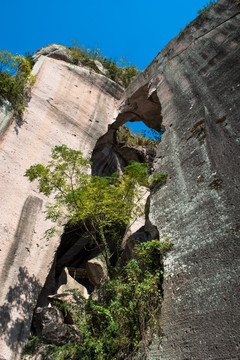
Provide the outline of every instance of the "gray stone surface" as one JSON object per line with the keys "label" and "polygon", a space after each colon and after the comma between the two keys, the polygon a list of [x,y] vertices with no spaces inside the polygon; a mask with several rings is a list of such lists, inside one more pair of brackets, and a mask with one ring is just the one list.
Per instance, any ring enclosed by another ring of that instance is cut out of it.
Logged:
{"label": "gray stone surface", "polygon": [[66,344],[71,341],[76,340],[80,340],[78,332],[75,326],[64,323],[63,314],[58,309],[51,307],[44,307],[42,308],[37,308],[34,313],[33,321],[33,325],[36,332],[37,336],[41,337],[44,341],[50,344],[58,345],[62,345]]}
{"label": "gray stone surface", "polygon": [[4,132],[11,123],[13,118],[13,111],[10,110],[10,103],[7,101],[0,98],[0,139]]}
{"label": "gray stone surface", "polygon": [[71,63],[73,62],[71,57],[68,52],[66,47],[60,44],[51,44],[47,46],[40,49],[33,54],[33,57],[34,61],[37,61],[42,55],[56,59],[66,61]]}
{"label": "gray stone surface", "polygon": [[[239,115],[240,83],[240,10],[235,1],[219,1],[204,18],[200,17],[193,22],[160,53],[149,66],[132,84],[126,92],[126,106],[134,100],[140,89],[147,86],[149,93],[156,91],[161,107],[162,124],[165,131],[154,162],[155,172],[166,171],[169,176],[166,185],[154,190],[151,195],[150,220],[158,228],[160,236],[170,236],[174,244],[174,249],[165,260],[164,298],[161,318],[164,334],[163,338],[154,342],[147,359],[175,360],[196,359],[240,359],[239,335],[240,331],[240,287],[239,280],[240,260],[239,186],[240,182]],[[118,118],[128,117],[123,104],[121,113]]]}
{"label": "gray stone surface", "polygon": [[43,331],[44,327],[48,325],[49,323],[62,324],[64,319],[62,314],[61,311],[53,307],[39,307],[34,311],[33,322],[33,326],[37,336],[41,336]]}
{"label": "gray stone surface", "polygon": [[106,68],[105,69],[101,62],[95,59],[89,59],[89,61],[93,63],[96,67],[103,75],[108,76],[108,72]]}
{"label": "gray stone surface", "polygon": [[108,282],[108,273],[107,268],[101,255],[97,257],[92,259],[87,262],[86,267],[87,273],[90,281],[94,287],[101,285],[99,284],[104,284],[107,280]]}
{"label": "gray stone surface", "polygon": [[71,342],[75,342],[75,341],[79,342],[80,338],[78,329],[73,325],[68,324],[51,322],[44,327],[42,332],[42,336],[43,340],[50,344],[58,345],[59,346],[67,344]]}

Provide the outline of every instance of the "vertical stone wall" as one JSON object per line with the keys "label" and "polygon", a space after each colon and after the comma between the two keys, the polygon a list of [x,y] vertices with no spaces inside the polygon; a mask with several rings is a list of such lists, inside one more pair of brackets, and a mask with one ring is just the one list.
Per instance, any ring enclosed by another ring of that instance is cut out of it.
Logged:
{"label": "vertical stone wall", "polygon": [[[30,166],[39,162],[44,163],[48,161],[51,150],[54,146],[64,144],[75,149],[81,150],[86,157],[90,157],[93,148],[98,138],[107,131],[108,124],[112,122],[115,116],[117,102],[121,96],[123,91],[121,87],[104,76],[95,73],[84,68],[75,66],[63,61],[41,56],[33,70],[36,75],[36,82],[32,90],[32,96],[20,127],[14,120],[8,119],[1,134],[0,143],[0,212],[1,216],[0,233],[0,267],[1,271],[0,308],[0,355],[9,360],[17,360],[23,345],[28,336],[33,311],[40,291],[50,270],[59,241],[58,237],[48,242],[43,237],[44,232],[51,226],[45,221],[43,211],[47,200],[37,192],[36,184],[30,184],[24,176],[25,170]],[[8,114],[4,112],[4,121]]]}
{"label": "vertical stone wall", "polygon": [[154,166],[156,172],[167,171],[168,177],[167,184],[154,190],[151,195],[150,220],[158,229],[161,237],[170,236],[174,244],[174,249],[165,260],[164,296],[161,319],[164,337],[153,342],[147,358],[152,360],[221,359],[236,359],[240,357],[239,335],[240,313],[239,309],[240,231],[239,213],[240,207],[240,137],[239,109],[240,89],[240,6],[234,1],[220,1],[205,16],[197,18],[156,57],[150,65],[127,90],[125,103],[121,106],[121,117],[130,103],[132,112],[143,118],[149,126],[156,127],[156,123],[138,104],[138,90],[148,87],[146,98],[150,100],[153,93],[157,93],[161,109],[162,125],[165,131],[158,149]]}

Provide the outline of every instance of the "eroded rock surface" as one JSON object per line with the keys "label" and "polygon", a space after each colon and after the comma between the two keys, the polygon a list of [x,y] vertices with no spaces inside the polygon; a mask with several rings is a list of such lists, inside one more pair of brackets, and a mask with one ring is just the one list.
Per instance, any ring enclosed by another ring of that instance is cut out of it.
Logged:
{"label": "eroded rock surface", "polygon": [[[239,310],[239,263],[240,247],[239,205],[240,161],[239,137],[240,59],[240,8],[235,1],[220,1],[206,15],[195,20],[158,55],[150,65],[133,83],[127,90],[126,99],[121,108],[121,113],[117,119],[123,117],[126,109],[134,100],[135,106],[134,112],[144,112],[141,117],[147,119],[144,109],[137,106],[136,94],[142,89],[148,88],[149,95],[155,92],[161,106],[162,125],[165,131],[158,149],[154,167],[156,172],[166,171],[168,175],[167,183],[159,188],[154,189],[151,196],[150,220],[158,229],[161,237],[169,235],[174,243],[174,249],[165,260],[164,300],[162,310],[162,323],[164,335],[162,341],[154,341],[147,358],[167,360],[200,359],[236,359],[240,357],[239,338],[240,315]],[[147,125],[151,126],[151,117]]]}

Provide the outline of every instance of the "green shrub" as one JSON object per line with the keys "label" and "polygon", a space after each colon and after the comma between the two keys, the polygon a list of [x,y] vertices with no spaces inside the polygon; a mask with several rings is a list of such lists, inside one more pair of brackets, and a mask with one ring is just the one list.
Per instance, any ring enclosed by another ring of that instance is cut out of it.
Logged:
{"label": "green shrub", "polygon": [[[69,344],[59,347],[51,345],[52,359],[73,360],[113,360],[120,356],[124,359],[130,358],[137,350],[140,342],[144,339],[146,333],[151,334],[156,328],[161,305],[162,283],[163,278],[162,257],[172,247],[171,243],[154,240],[136,246],[135,251],[136,258],[131,260],[122,268],[112,262],[112,255],[117,252],[122,239],[120,229],[143,214],[143,209],[141,205],[142,193],[138,186],[149,186],[148,165],[132,161],[125,167],[121,177],[117,174],[107,177],[90,176],[86,172],[91,163],[82,157],[81,152],[73,150],[63,145],[55,147],[52,151],[52,157],[47,166],[37,164],[30,167],[25,174],[30,181],[38,180],[38,190],[47,196],[54,195],[54,202],[48,205],[46,210],[47,218],[55,222],[65,223],[82,226],[91,243],[101,252],[108,270],[110,281],[98,288],[99,300],[85,299],[75,291],[78,300],[76,304],[55,304],[66,316],[69,312],[80,332],[81,342],[73,344]],[[158,181],[165,181],[167,174],[154,174]]]}
{"label": "green shrub", "polygon": [[25,57],[29,63],[31,68],[32,69],[35,63],[33,57],[31,53],[27,52],[25,53]]}
{"label": "green shrub", "polygon": [[27,85],[33,85],[35,79],[33,75],[31,75],[31,65],[29,61],[24,56],[18,55],[13,55],[9,52],[5,51],[0,51],[0,95],[3,99],[8,100],[11,104],[12,108],[17,115],[22,115],[26,105],[26,98],[24,94],[25,89]]}
{"label": "green shrub", "polygon": [[72,57],[74,64],[78,64],[80,61],[83,65],[92,69],[97,72],[100,72],[92,60],[98,60],[103,66],[107,70],[108,76],[111,80],[116,82],[125,87],[129,85],[132,78],[138,74],[137,65],[132,66],[127,62],[125,58],[122,59],[118,62],[114,59],[103,56],[102,51],[98,48],[95,50],[89,49],[75,41],[73,46],[69,47],[70,56]]}
{"label": "green shrub", "polygon": [[[139,346],[139,342],[144,339],[147,329],[149,334],[153,333],[156,329],[162,300],[161,293],[161,284],[163,276],[163,271],[161,265],[161,260],[163,255],[172,248],[172,243],[165,241],[153,240],[136,246],[137,259],[130,260],[119,272],[119,273],[106,284],[99,289],[100,301],[94,301],[91,297],[87,300],[82,298],[77,291],[73,291],[79,298],[79,305],[71,305],[67,304],[74,318],[74,322],[80,330],[83,343],[68,344],[62,347],[56,347],[53,349],[54,359],[60,359],[77,360],[81,359],[90,360],[113,360],[120,356],[122,359],[131,358],[137,350]],[[85,306],[85,316],[83,312],[82,304],[84,300]]]}
{"label": "green shrub", "polygon": [[164,185],[166,183],[168,174],[166,172],[162,172],[160,173],[154,173],[151,175],[150,176],[148,181],[149,183],[150,188],[151,188],[157,185]]}

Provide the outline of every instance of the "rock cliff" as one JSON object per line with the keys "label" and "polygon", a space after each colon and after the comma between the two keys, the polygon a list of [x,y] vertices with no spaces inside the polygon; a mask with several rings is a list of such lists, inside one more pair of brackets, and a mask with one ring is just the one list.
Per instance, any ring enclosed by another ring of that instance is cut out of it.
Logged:
{"label": "rock cliff", "polygon": [[5,121],[1,136],[0,150],[1,160],[0,164],[2,178],[0,190],[1,202],[1,316],[0,327],[1,333],[0,354],[9,360],[18,358],[22,346],[28,335],[33,311],[40,291],[50,270],[59,241],[58,237],[49,243],[41,238],[48,227],[41,212],[46,202],[23,177],[26,168],[37,162],[46,162],[52,146],[63,143],[74,148],[81,149],[85,156],[95,156],[95,171],[100,174],[118,168],[124,160],[121,154],[115,155],[114,139],[116,129],[125,122],[142,120],[150,127],[157,129],[163,127],[165,131],[158,149],[153,166],[155,172],[168,172],[167,184],[153,190],[150,199],[149,218],[158,230],[161,237],[170,236],[175,248],[165,259],[164,297],[161,318],[164,335],[162,339],[154,338],[147,355],[139,354],[139,359],[157,360],[214,359],[239,359],[240,353],[239,326],[240,322],[239,303],[239,257],[240,253],[239,192],[240,174],[239,119],[238,109],[240,86],[240,7],[235,0],[221,0],[203,16],[198,17],[164,48],[147,68],[132,83],[124,93],[121,87],[105,77],[88,70],[41,54],[34,68],[37,80],[32,91],[32,97],[21,127],[10,121],[7,113],[2,111]]}
{"label": "rock cliff", "polygon": [[109,124],[114,120],[118,101],[123,92],[121,87],[106,77],[82,67],[78,67],[69,63],[51,58],[45,55],[40,56],[33,70],[36,77],[36,82],[32,90],[30,101],[21,125],[16,122],[6,110],[7,104],[3,104],[1,115],[0,169],[1,177],[0,191],[1,207],[1,223],[0,231],[1,243],[0,250],[1,288],[0,301],[1,305],[0,316],[0,354],[9,360],[18,358],[21,350],[28,336],[34,307],[51,267],[60,239],[56,238],[49,242],[43,239],[43,234],[50,227],[45,221],[42,211],[46,203],[46,199],[37,193],[35,186],[30,184],[23,176],[27,168],[34,163],[48,161],[51,149],[56,145],[65,144],[70,147],[81,150],[85,156],[89,157],[98,138],[106,132]]}
{"label": "rock cliff", "polygon": [[[126,93],[125,108],[119,116],[130,113],[127,107],[135,107],[138,112],[136,94],[148,87],[148,100],[154,93],[161,106],[162,125],[165,131],[156,156],[154,168],[156,172],[163,171],[168,172],[168,180],[166,185],[151,194],[150,219],[157,227],[161,236],[171,236],[174,243],[174,250],[165,261],[164,299],[161,318],[164,335],[162,340],[153,343],[148,359],[177,360],[182,359],[238,359],[240,355],[239,338],[239,260],[240,250],[239,203],[240,163],[239,140],[239,113],[238,106],[240,94],[240,7],[233,1],[220,1],[206,15],[195,20],[156,57],[150,65],[128,89]],[[149,126],[154,125],[142,107],[139,114]]]}

